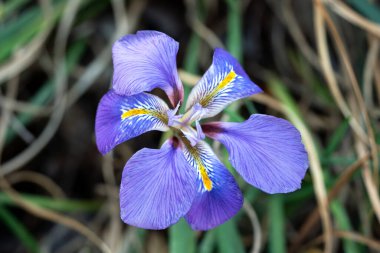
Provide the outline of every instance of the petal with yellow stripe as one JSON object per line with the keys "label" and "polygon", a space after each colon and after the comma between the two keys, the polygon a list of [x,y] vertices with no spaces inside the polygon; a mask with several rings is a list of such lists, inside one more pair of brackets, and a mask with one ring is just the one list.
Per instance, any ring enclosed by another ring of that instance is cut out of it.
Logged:
{"label": "petal with yellow stripe", "polygon": [[193,148],[185,139],[183,141],[186,147],[184,150],[185,157],[188,162],[197,172],[197,194],[193,202],[189,212],[184,217],[194,230],[206,230],[211,229],[219,225],[233,217],[241,208],[243,203],[243,198],[240,190],[233,176],[223,164],[219,160],[213,152],[208,144],[203,141],[198,142]]}
{"label": "petal with yellow stripe", "polygon": [[169,109],[165,102],[155,95],[144,93],[137,94],[132,96],[124,96],[116,94],[112,89],[106,94],[104,95],[99,104],[96,117],[95,131],[96,135],[96,140],[99,151],[104,154],[108,152],[117,145],[132,138],[151,130],[165,131],[169,129],[167,125],[168,119],[167,112]]}
{"label": "petal with yellow stripe", "polygon": [[189,211],[196,193],[196,173],[186,161],[184,156],[180,148],[181,143],[174,139],[170,139],[162,145],[161,149],[151,149],[145,148],[135,153],[125,166],[122,176],[120,192],[120,204],[121,218],[125,223],[142,228],[149,229],[164,229],[175,223]]}
{"label": "petal with yellow stripe", "polygon": [[217,48],[214,53],[212,64],[202,78],[190,93],[186,108],[188,110],[193,106],[198,103],[202,106],[204,111],[203,118],[211,117],[217,114],[233,101],[258,93],[263,91],[255,84],[251,81],[237,60],[224,50]]}

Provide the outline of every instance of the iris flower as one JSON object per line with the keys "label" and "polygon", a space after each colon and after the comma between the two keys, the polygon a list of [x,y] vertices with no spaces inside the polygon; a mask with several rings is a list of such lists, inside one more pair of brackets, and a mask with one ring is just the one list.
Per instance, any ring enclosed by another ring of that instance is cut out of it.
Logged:
{"label": "iris flower", "polygon": [[[163,33],[155,31],[140,31],[135,34],[127,35],[115,42],[112,51],[114,71],[112,88],[101,99],[97,111],[95,128],[97,147],[102,154],[106,154],[117,145],[150,130],[170,131],[174,134],[158,149],[144,148],[134,154],[126,164],[122,174],[120,190],[120,199],[121,219],[128,224],[147,229],[164,229],[176,223],[183,216],[194,230],[208,230],[220,225],[232,217],[242,208],[243,196],[233,176],[223,164],[204,140],[206,136],[222,143],[229,153],[230,162],[246,182],[267,193],[287,193],[298,189],[308,167],[308,159],[298,130],[286,120],[256,113],[243,123],[214,122],[201,124],[201,120],[215,116],[234,101],[263,91],[252,82],[236,59],[223,49],[215,49],[212,64],[191,92],[186,103],[184,114],[178,114],[184,95],[183,86],[178,76],[176,65],[176,57],[179,45],[175,40]],[[159,97],[148,92],[157,88],[162,89],[167,95],[171,105],[169,106]]]}

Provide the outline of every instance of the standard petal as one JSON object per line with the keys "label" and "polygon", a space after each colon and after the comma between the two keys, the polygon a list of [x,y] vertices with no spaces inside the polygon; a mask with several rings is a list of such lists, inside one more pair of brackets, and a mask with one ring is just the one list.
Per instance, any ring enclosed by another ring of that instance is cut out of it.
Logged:
{"label": "standard petal", "polygon": [[197,182],[198,191],[190,210],[186,215],[185,218],[194,230],[209,230],[223,223],[231,218],[241,209],[243,202],[243,198],[240,190],[234,178],[225,166],[221,163],[206,142],[200,141],[197,145],[193,147],[187,143],[184,152],[186,159],[192,167],[196,170],[198,175]]}
{"label": "standard petal", "polygon": [[242,123],[227,123],[221,122],[209,123],[202,126],[203,131],[206,135],[219,141],[225,145],[230,155],[230,161],[235,168],[246,181],[256,187],[268,193],[284,193],[291,192],[300,188],[302,179],[304,178],[308,165],[308,157],[302,142],[300,134],[296,128],[286,120],[266,115],[254,114],[248,120]]}
{"label": "standard petal", "polygon": [[106,94],[104,95],[100,102],[97,110],[95,127],[96,141],[99,151],[103,154],[108,152],[117,145],[129,139],[151,130],[156,130],[165,131],[168,129],[167,124],[167,110],[169,109],[165,102],[158,97],[147,93],[142,93],[131,96],[123,96],[116,94],[112,89]]}
{"label": "standard petal", "polygon": [[214,54],[212,64],[202,78],[190,93],[186,108],[188,110],[193,106],[198,103],[204,108],[204,113],[203,118],[211,117],[219,113],[225,107],[232,102],[238,99],[246,97],[262,91],[256,84],[251,81],[236,59],[233,58],[229,53],[222,49],[216,48]]}
{"label": "standard petal", "polygon": [[125,95],[133,95],[141,92],[153,90],[155,88],[161,88],[166,92],[173,106],[176,106],[179,102],[183,100],[183,87],[178,75],[176,65],[176,57],[178,50],[178,44],[175,40],[163,33],[155,31],[140,31],[135,34],[126,35],[114,43],[112,51],[113,57],[114,72],[113,81],[113,87],[118,94]]}
{"label": "standard petal", "polygon": [[123,172],[120,191],[120,200],[121,218],[126,223],[138,227],[148,229],[164,229],[175,223],[188,212],[196,193],[196,173],[188,164],[182,152],[179,148],[180,143],[176,139],[167,141],[160,149],[149,149],[145,148],[137,152],[127,163]]}

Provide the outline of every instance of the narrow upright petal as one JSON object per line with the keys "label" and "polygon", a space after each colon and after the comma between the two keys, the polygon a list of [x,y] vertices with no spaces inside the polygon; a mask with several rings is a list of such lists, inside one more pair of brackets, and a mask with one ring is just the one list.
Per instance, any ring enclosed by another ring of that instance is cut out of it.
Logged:
{"label": "narrow upright petal", "polygon": [[176,106],[179,102],[183,100],[183,87],[178,75],[176,65],[176,57],[178,50],[178,42],[165,34],[157,31],[140,31],[135,34],[126,35],[114,43],[112,51],[114,68],[113,87],[118,94],[123,95],[133,95],[141,92],[153,90],[155,88],[163,89],[167,94],[173,106]]}
{"label": "narrow upright petal", "polygon": [[120,191],[120,200],[121,218],[125,223],[142,228],[149,229],[164,229],[175,223],[189,211],[193,200],[196,194],[196,174],[194,170],[187,162],[182,152],[179,148],[180,143],[176,139],[172,139],[163,144],[162,149],[149,149],[145,148],[137,152],[127,163],[123,172]]}
{"label": "narrow upright petal", "polygon": [[284,193],[291,192],[299,188],[307,170],[308,166],[308,157],[302,142],[301,137],[298,131],[292,124],[285,120],[271,116],[256,114],[251,116],[248,120],[242,123],[227,123],[221,122],[209,123],[202,126],[203,130],[206,135],[219,141],[225,145],[230,155],[230,161],[235,168],[247,182],[260,189],[268,193]]}
{"label": "narrow upright petal", "polygon": [[168,130],[167,123],[168,120],[166,112],[169,109],[165,102],[158,97],[147,93],[142,93],[131,96],[122,96],[117,94],[112,90],[104,95],[100,102],[97,110],[95,127],[96,141],[99,151],[103,154],[107,153],[117,145],[129,139],[151,130],[157,130],[164,131]]}
{"label": "narrow upright petal", "polygon": [[184,152],[186,158],[190,165],[194,168],[198,175],[197,182],[198,191],[190,210],[186,215],[185,218],[194,230],[206,230],[211,229],[223,223],[232,217],[241,209],[243,202],[243,198],[240,190],[234,178],[228,170],[218,159],[206,142],[201,141],[194,147],[185,141],[186,148]]}
{"label": "narrow upright petal", "polygon": [[203,118],[211,117],[217,114],[233,101],[258,93],[262,91],[256,84],[251,81],[240,65],[237,60],[233,58],[230,54],[222,49],[217,48],[214,53],[212,65],[210,67],[199,82],[193,89],[189,96],[186,108],[188,110],[193,106],[198,103],[204,108],[204,113]]}

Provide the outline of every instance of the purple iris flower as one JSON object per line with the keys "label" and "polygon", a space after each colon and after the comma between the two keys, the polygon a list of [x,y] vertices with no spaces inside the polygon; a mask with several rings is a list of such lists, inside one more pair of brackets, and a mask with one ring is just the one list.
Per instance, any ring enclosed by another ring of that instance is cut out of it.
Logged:
{"label": "purple iris flower", "polygon": [[[216,122],[200,124],[200,120],[215,116],[234,101],[263,91],[251,81],[236,59],[223,49],[215,49],[212,64],[190,94],[183,115],[177,112],[183,100],[183,87],[176,70],[176,55],[179,47],[176,41],[163,33],[155,31],[140,31],[136,34],[124,36],[113,45],[114,76],[112,89],[105,94],[99,104],[96,117],[96,140],[99,151],[104,155],[119,144],[150,130],[172,131],[173,136],[158,149],[144,148],[133,155],[125,166],[122,176],[120,191],[121,218],[127,224],[148,229],[164,229],[177,222],[183,216],[194,230],[206,230],[216,227],[231,218],[242,208],[243,196],[233,176],[203,139],[207,136],[224,144],[229,153],[231,163],[241,176],[249,183],[267,193],[287,193],[299,188],[308,167],[308,158],[297,129],[286,120],[267,115],[255,114],[243,123]],[[165,91],[171,103],[171,108],[160,98],[148,92],[158,87]]]}

